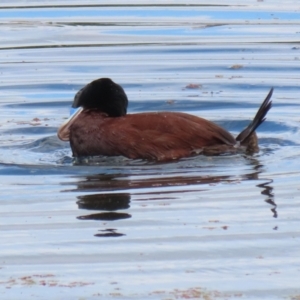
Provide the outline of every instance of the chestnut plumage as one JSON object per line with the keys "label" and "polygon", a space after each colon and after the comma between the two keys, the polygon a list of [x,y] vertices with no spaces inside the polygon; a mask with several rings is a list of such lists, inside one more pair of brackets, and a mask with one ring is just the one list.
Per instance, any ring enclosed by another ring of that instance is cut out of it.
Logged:
{"label": "chestnut plumage", "polygon": [[271,99],[273,87],[270,91],[251,123],[235,138],[227,131],[211,121],[189,114],[178,112],[154,112],[131,114],[127,114],[128,99],[122,87],[108,78],[101,78],[90,83],[80,90],[74,98],[73,106],[82,108],[58,129],[58,137],[62,140],[69,141],[74,157],[103,155],[110,156],[123,156],[134,159],[143,159],[163,161],[172,160],[199,154],[216,155],[229,152],[234,153],[238,151],[244,151],[253,153],[258,151],[258,143],[255,131],[265,119],[266,114],[270,109],[272,104]]}

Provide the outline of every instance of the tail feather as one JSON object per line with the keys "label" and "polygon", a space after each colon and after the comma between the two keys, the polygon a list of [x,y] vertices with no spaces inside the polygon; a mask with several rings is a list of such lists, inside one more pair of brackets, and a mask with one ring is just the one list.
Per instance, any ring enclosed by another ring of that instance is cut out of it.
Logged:
{"label": "tail feather", "polygon": [[272,106],[272,101],[270,100],[272,96],[273,91],[272,87],[266,98],[260,107],[252,122],[236,137],[236,141],[238,141],[241,143],[247,139],[265,120],[265,116]]}

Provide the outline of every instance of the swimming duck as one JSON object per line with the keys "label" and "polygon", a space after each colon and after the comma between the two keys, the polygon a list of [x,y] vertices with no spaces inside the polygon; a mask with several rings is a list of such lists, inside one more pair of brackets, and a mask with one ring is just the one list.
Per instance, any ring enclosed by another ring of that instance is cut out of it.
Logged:
{"label": "swimming duck", "polygon": [[102,155],[109,156],[123,156],[133,159],[143,159],[161,161],[175,160],[199,154],[210,155],[217,155],[225,153],[234,153],[241,151],[252,153],[259,152],[258,143],[255,131],[264,121],[267,113],[272,105],[271,99],[273,88],[271,89],[251,123],[236,137],[218,125],[210,121],[190,114],[179,112],[150,112],[131,114],[127,114],[128,99],[122,87],[108,78],[101,78],[91,82],[81,89],[75,96],[72,107],[81,108],[67,120],[58,130],[58,137],[64,141],[70,141],[73,157]]}

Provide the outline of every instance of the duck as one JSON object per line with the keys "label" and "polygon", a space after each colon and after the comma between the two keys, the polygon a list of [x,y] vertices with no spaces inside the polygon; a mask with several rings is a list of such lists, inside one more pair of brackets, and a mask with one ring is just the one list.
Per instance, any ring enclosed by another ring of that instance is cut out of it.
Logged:
{"label": "duck", "polygon": [[256,129],[265,121],[266,116],[272,105],[271,97],[273,92],[272,88],[258,110],[253,120],[235,137],[225,129],[213,122],[188,113],[163,111],[155,112],[127,113],[128,99],[124,89],[110,78],[99,78],[89,83],[77,92],[72,105],[77,111],[65,122],[58,129],[58,138],[63,141],[70,141],[73,157],[100,156],[122,156],[132,159],[143,159],[153,161],[170,161],[197,155],[218,155],[241,152],[253,154],[259,151]]}

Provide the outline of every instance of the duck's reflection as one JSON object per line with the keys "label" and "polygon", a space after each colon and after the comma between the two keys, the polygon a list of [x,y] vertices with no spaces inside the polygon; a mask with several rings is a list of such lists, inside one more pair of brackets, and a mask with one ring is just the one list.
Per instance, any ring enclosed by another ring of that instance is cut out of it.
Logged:
{"label": "duck's reflection", "polygon": [[[114,193],[110,194],[92,194],[77,197],[78,199],[77,204],[79,209],[92,210],[105,211],[91,214],[78,216],[77,218],[81,220],[111,221],[131,218],[130,214],[122,212],[117,212],[118,210],[122,210],[130,208],[130,198],[131,198],[129,193]],[[102,237],[116,237],[123,236],[124,234],[116,232],[116,229],[105,229],[103,233],[95,234],[95,236]]]}
{"label": "duck's reflection", "polygon": [[[90,192],[95,191],[101,191],[112,192],[122,190],[158,188],[162,188],[174,186],[180,186],[184,187],[189,186],[211,184],[216,184],[222,182],[237,181],[228,175],[211,176],[207,175],[203,176],[188,174],[188,171],[182,175],[175,175],[172,173],[168,174],[158,173],[146,173],[136,176],[131,176],[118,174],[114,175],[103,175],[99,174],[89,175],[77,182],[77,187],[76,191],[86,191]],[[196,188],[200,191],[202,189]]]}
{"label": "duck's reflection", "polygon": [[[195,168],[176,169],[164,172],[161,170],[157,173],[155,169],[143,169],[133,172],[132,170],[119,174],[92,174],[78,178],[76,192],[88,192],[89,194],[78,196],[77,204],[79,209],[98,211],[91,213],[78,216],[78,220],[88,220],[103,221],[105,225],[112,221],[128,219],[131,218],[131,214],[123,211],[130,208],[131,194],[133,192],[135,201],[150,201],[166,199],[178,199],[183,193],[194,192],[192,193],[211,190],[214,185],[225,183],[230,183],[235,184],[244,181],[255,181],[254,187],[259,188],[261,194],[267,197],[265,201],[272,206],[272,216],[276,218],[278,216],[274,199],[274,189],[271,185],[272,179],[267,179],[262,183],[257,184],[257,181],[261,180],[261,175],[264,171],[265,166],[261,164],[258,160],[252,157],[247,157],[245,166],[242,170],[248,170],[241,174],[232,173],[229,175],[200,175],[204,173],[200,168],[195,171]],[[119,233],[117,229],[113,228],[101,229],[95,236],[100,237],[116,237],[124,235],[124,233]],[[208,169],[210,173],[214,171],[220,174],[219,169]],[[118,190],[129,191],[128,193],[121,192],[117,193]],[[90,194],[97,191],[99,193]]]}

